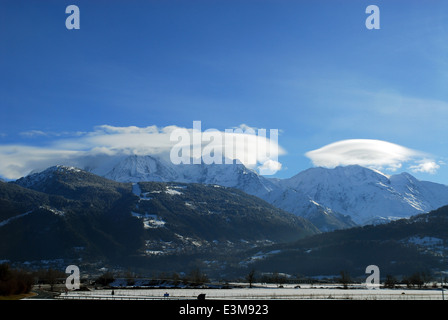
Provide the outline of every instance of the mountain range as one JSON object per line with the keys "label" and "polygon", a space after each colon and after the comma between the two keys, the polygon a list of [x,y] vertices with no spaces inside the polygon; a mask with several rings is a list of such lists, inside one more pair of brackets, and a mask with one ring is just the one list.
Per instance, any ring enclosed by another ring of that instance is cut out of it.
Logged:
{"label": "mountain range", "polygon": [[221,164],[175,165],[161,157],[132,155],[118,158],[113,157],[97,166],[84,168],[93,173],[115,181],[128,182],[150,181],[213,184],[240,189],[246,193],[256,196],[279,208],[308,219],[322,231],[328,231],[361,225],[381,223],[430,211],[448,204],[448,186],[419,180],[407,173],[388,176],[378,171],[355,165],[330,169],[319,167],[308,169],[286,179],[270,179],[260,175],[241,164]]}
{"label": "mountain range", "polygon": [[[176,165],[155,156],[125,156],[81,168],[60,165],[51,167],[11,182],[0,181],[0,260],[19,261],[48,261],[58,259],[68,262],[98,264],[110,263],[155,272],[162,270],[178,270],[199,265],[210,272],[223,273],[242,272],[250,266],[255,266],[261,270],[282,270],[310,275],[315,273],[330,274],[340,268],[359,271],[363,263],[369,261],[369,252],[375,252],[378,262],[396,273],[413,265],[423,267],[440,267],[440,251],[423,249],[415,244],[426,240],[444,244],[447,239],[439,232],[447,223],[448,186],[419,180],[406,173],[389,176],[377,171],[354,165],[329,169],[317,167],[306,170],[288,179],[267,179],[241,164],[217,165]],[[407,235],[396,238],[402,231]]]}

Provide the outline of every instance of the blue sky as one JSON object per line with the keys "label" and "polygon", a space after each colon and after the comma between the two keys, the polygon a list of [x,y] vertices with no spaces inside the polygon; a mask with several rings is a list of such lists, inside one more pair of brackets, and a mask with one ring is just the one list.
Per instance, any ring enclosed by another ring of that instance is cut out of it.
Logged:
{"label": "blue sky", "polygon": [[[202,121],[202,129],[213,128],[223,130],[244,124],[253,128],[280,129],[279,145],[287,152],[279,157],[282,167],[276,177],[289,177],[316,164],[308,153],[343,140],[348,149],[326,148],[322,158],[329,161],[320,164],[331,166],[343,151],[346,161],[369,158],[384,152],[384,141],[405,148],[405,152],[396,157],[396,149],[391,150],[381,168],[388,174],[409,171],[418,178],[448,184],[448,147],[447,143],[448,103],[448,2],[441,0],[424,1],[300,0],[152,1],[98,1],[49,1],[2,0],[0,7],[0,162],[11,161],[10,154],[19,149],[21,159],[57,148],[68,140],[73,142],[105,125],[120,128],[135,126],[141,128],[174,126],[191,128],[194,120]],[[372,4],[380,8],[380,30],[369,30],[365,27],[366,7]],[[72,3],[80,8],[80,30],[67,30],[65,8]],[[363,148],[358,139],[381,141],[370,148]],[[0,167],[0,176],[6,176],[6,165]],[[31,164],[17,160],[24,169]]]}

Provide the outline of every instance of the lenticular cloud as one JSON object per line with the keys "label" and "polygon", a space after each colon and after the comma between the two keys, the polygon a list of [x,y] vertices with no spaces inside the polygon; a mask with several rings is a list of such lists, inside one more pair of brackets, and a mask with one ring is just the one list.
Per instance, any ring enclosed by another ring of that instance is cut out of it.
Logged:
{"label": "lenticular cloud", "polygon": [[[104,156],[127,155],[151,155],[166,156],[177,142],[170,139],[173,130],[182,129],[186,131],[188,135],[192,134],[193,129],[181,128],[173,125],[162,128],[156,126],[140,127],[133,126],[125,127],[118,127],[107,125],[97,126],[92,132],[78,133],[74,135],[53,138],[46,146],[14,145],[0,145],[0,176],[9,179],[16,179],[26,175],[35,170],[43,170],[50,166],[61,164],[82,167],[89,167],[93,161],[100,161]],[[276,161],[277,155],[285,153],[283,149],[278,145],[276,140],[260,135],[254,135],[247,131],[248,127],[244,125],[240,133],[218,132],[222,135],[236,136],[248,143],[241,146],[236,144],[230,146],[235,149],[235,159],[239,160],[246,165],[245,158],[253,160],[248,167],[256,169],[262,174],[272,174],[281,169],[281,163]],[[209,132],[201,133],[205,140],[199,139],[199,151],[206,147],[214,146],[215,153],[219,148],[226,149],[227,138],[223,140],[220,144],[215,141],[211,144],[208,139]],[[29,131],[22,136],[28,137],[47,134],[40,131]],[[193,148],[195,142],[188,139],[188,143],[192,143]],[[269,152],[269,157],[265,156]]]}
{"label": "lenticular cloud", "polygon": [[330,168],[338,166],[351,165],[359,165],[376,169],[381,170],[385,169],[391,171],[395,171],[403,166],[404,163],[409,162],[415,163],[408,168],[414,171],[434,173],[438,166],[434,166],[434,160],[430,159],[427,154],[392,143],[386,141],[365,139],[352,139],[335,142],[304,154],[309,158],[315,166],[318,166]]}

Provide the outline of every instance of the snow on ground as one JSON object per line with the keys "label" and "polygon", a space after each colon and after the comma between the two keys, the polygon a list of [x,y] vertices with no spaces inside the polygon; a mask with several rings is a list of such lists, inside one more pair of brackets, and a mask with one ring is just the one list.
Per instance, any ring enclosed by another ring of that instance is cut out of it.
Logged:
{"label": "snow on ground", "polygon": [[277,254],[281,252],[281,250],[273,250],[265,253],[261,252],[262,251],[256,253],[256,254],[249,259],[252,260],[252,261],[264,259],[269,256],[275,254]]}
{"label": "snow on ground", "polygon": [[138,183],[132,183],[132,191],[134,194],[135,195],[139,197],[141,196],[141,189]]}
{"label": "snow on ground", "polygon": [[133,183],[132,186],[132,190],[133,194],[139,197],[139,200],[150,200],[153,198],[148,195],[152,192],[148,192],[142,193],[141,189],[138,183]]}
{"label": "snow on ground", "polygon": [[[176,190],[172,188],[168,188],[167,186],[165,193],[172,195],[182,195],[182,192]],[[174,188],[176,188],[175,186]]]}
{"label": "snow on ground", "polygon": [[149,197],[150,192],[145,192],[147,193],[142,193],[140,199],[141,200],[145,200],[143,201],[147,200],[151,200],[154,198],[150,196]]}
{"label": "snow on ground", "polygon": [[61,216],[65,215],[65,212],[60,210],[57,210],[57,209],[46,206],[40,206],[39,208],[48,210],[49,211],[56,215],[60,215]]}
{"label": "snow on ground", "polygon": [[193,203],[189,202],[185,202],[185,206],[186,206],[192,209],[196,209],[196,207]]}
{"label": "snow on ground", "polygon": [[146,213],[144,214],[137,213],[135,212],[131,212],[132,216],[143,220],[144,228],[146,229],[162,227],[164,226],[166,222],[156,215]]}
{"label": "snow on ground", "polygon": [[[325,300],[329,299],[344,300],[443,300],[442,291],[438,289],[368,289],[364,286],[357,289],[343,289],[337,286],[332,286],[328,285],[321,287],[313,286],[309,284],[304,284],[299,288],[294,285],[288,285],[283,288],[273,287],[245,288],[219,289],[187,289],[175,288],[153,289],[125,289],[115,288],[113,297],[112,294],[112,289],[104,290],[82,291],[69,292],[66,294],[62,294],[60,298],[67,299],[128,299],[132,300],[145,299],[163,299],[165,294],[169,293],[169,299],[196,299],[199,294],[206,293],[206,299],[215,299],[260,300],[265,299],[298,300],[302,299],[311,300]],[[445,297],[448,292],[444,292]]]}

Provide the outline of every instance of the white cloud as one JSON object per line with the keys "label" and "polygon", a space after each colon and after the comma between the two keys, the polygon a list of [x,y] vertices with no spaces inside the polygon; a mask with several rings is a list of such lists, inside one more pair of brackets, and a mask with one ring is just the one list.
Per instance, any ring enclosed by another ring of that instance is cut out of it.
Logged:
{"label": "white cloud", "polygon": [[89,132],[80,137],[55,141],[54,145],[59,148],[72,149],[79,150],[102,149],[109,152],[136,154],[142,155],[166,152],[172,145],[169,139],[169,135],[172,130],[177,127],[173,126],[162,128],[155,126],[150,126],[141,128],[133,126],[125,127],[117,127],[106,125],[96,127],[93,132]]}
{"label": "white cloud", "polygon": [[27,130],[29,131],[24,131],[19,133],[19,135],[25,138],[44,137],[54,137],[71,136],[69,137],[77,136],[81,136],[87,133],[83,132],[70,132],[66,131],[62,132],[56,132],[37,130]]}
{"label": "white cloud", "polygon": [[279,162],[274,160],[268,159],[263,164],[258,167],[260,174],[265,175],[270,175],[274,174],[280,170],[281,170],[282,166],[283,165]]}
{"label": "white cloud", "polygon": [[26,137],[43,136],[47,136],[47,133],[44,132],[40,130],[28,130],[30,131],[21,132],[20,135]]}
{"label": "white cloud", "polygon": [[[168,126],[160,128],[156,126],[140,127],[133,126],[123,127],[118,127],[107,125],[103,125],[94,128],[91,132],[73,133],[69,139],[65,133],[64,137],[54,135],[52,140],[47,146],[43,147],[20,145],[0,145],[0,175],[8,179],[16,179],[26,175],[35,170],[42,170],[50,166],[60,164],[79,166],[86,165],[85,160],[94,161],[94,157],[98,158],[104,155],[158,155],[168,157],[170,151],[177,141],[171,141],[170,136],[175,129],[183,129],[191,135],[193,134],[193,129],[181,128],[174,126]],[[202,138],[201,148],[214,146],[215,150],[221,148],[225,149],[227,138],[245,139],[247,145],[235,145],[235,158],[253,169],[259,169],[261,174],[281,168],[281,164],[277,160],[278,155],[283,154],[284,150],[278,146],[277,141],[263,136],[251,134],[247,125],[241,125],[242,131],[231,133],[217,132],[226,137],[221,141],[214,141],[210,142],[206,139],[211,135],[207,131],[201,132]],[[276,152],[270,154],[267,158],[265,149]],[[39,134],[42,132],[36,131],[28,133]]]}
{"label": "white cloud", "polygon": [[414,172],[421,172],[426,173],[435,174],[440,167],[441,166],[434,161],[430,160],[424,160],[419,163],[420,164],[410,166],[409,169],[413,171]]}
{"label": "white cloud", "polygon": [[23,176],[36,169],[44,169],[52,165],[56,165],[55,160],[58,159],[59,163],[66,163],[70,160],[82,156],[83,152],[67,150],[60,150],[48,148],[43,148],[19,145],[8,145],[4,146],[0,146],[0,175],[8,179],[15,179]]}
{"label": "white cloud", "polygon": [[338,166],[353,165],[359,165],[380,170],[396,171],[402,167],[404,163],[410,162],[415,163],[408,168],[416,172],[420,172],[435,173],[440,166],[431,159],[423,152],[415,150],[385,141],[365,139],[350,139],[332,143],[316,150],[310,151],[305,154],[312,162],[316,166],[328,167],[330,168]]}

